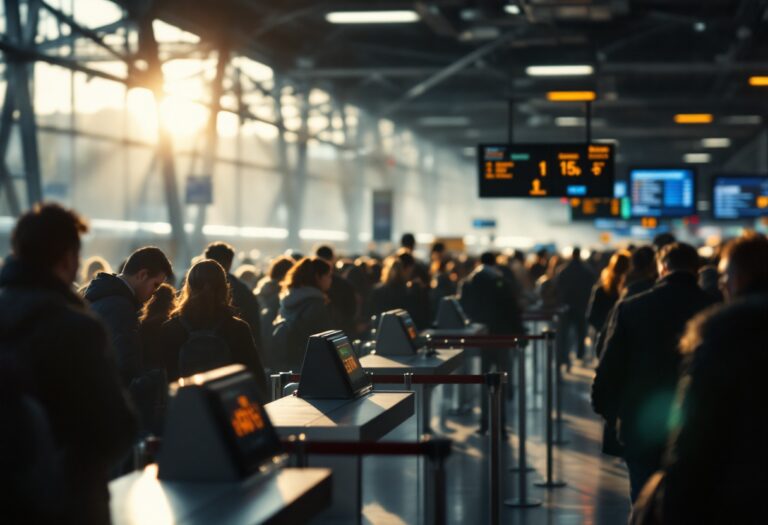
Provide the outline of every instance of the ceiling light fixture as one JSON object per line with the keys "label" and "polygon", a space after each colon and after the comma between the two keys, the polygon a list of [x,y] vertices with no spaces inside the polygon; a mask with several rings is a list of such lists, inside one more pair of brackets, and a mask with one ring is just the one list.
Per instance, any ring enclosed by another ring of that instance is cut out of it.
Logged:
{"label": "ceiling light fixture", "polygon": [[593,91],[552,91],[547,93],[547,100],[555,102],[583,102],[594,101],[596,98],[596,93]]}
{"label": "ceiling light fixture", "polygon": [[674,121],[678,124],[709,124],[713,122],[713,114],[676,114],[674,117]]}
{"label": "ceiling light fixture", "polygon": [[417,22],[421,19],[417,12],[410,10],[387,10],[383,11],[340,11],[327,13],[325,17],[329,23],[338,24],[381,24],[412,23]]}
{"label": "ceiling light fixture", "polygon": [[521,14],[521,10],[519,6],[515,4],[509,4],[504,7],[505,12],[511,15],[517,15]]}
{"label": "ceiling light fixture", "polygon": [[550,66],[528,66],[526,69],[526,75],[534,77],[565,76],[588,76],[594,74],[594,68],[590,65],[554,65]]}
{"label": "ceiling light fixture", "polygon": [[711,155],[708,153],[689,153],[685,154],[683,158],[684,162],[691,164],[705,164],[711,162]]}
{"label": "ceiling light fixture", "polygon": [[730,125],[757,125],[762,123],[762,117],[758,115],[735,115],[723,118],[723,122]]}
{"label": "ceiling light fixture", "polygon": [[731,140],[728,138],[706,138],[701,141],[703,147],[708,148],[727,148],[731,146]]}
{"label": "ceiling light fixture", "polygon": [[768,76],[751,76],[749,79],[749,84],[752,86],[763,87],[768,86]]}
{"label": "ceiling light fixture", "polygon": [[421,126],[428,127],[458,127],[470,125],[470,119],[465,116],[427,116],[419,119],[418,122]]}

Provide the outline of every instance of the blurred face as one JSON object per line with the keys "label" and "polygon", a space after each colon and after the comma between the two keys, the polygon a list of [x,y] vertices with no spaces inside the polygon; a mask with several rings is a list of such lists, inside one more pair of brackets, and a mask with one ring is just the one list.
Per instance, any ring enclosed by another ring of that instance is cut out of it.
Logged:
{"label": "blurred face", "polygon": [[330,289],[332,281],[332,272],[328,272],[327,274],[323,275],[318,278],[318,287],[324,292],[328,292]]}
{"label": "blurred face", "polygon": [[720,279],[719,286],[724,295],[726,301],[732,301],[739,294],[740,284],[738,277],[733,267],[730,263],[729,259],[721,259],[718,269],[720,274]]}
{"label": "blurred face", "polygon": [[142,304],[149,300],[158,287],[167,280],[167,276],[161,272],[154,276],[149,274],[148,270],[139,270],[137,274],[128,278],[131,284],[138,301]]}

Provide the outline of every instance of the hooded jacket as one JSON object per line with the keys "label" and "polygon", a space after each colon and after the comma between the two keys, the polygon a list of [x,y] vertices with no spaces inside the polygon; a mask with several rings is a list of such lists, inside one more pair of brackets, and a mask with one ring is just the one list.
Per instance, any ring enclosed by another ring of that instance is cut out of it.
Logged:
{"label": "hooded jacket", "polygon": [[107,334],[101,323],[87,311],[83,302],[72,290],[52,276],[26,266],[10,257],[0,273],[0,353],[15,359],[30,380],[29,393],[40,403],[48,418],[55,443],[60,450],[65,491],[62,507],[57,509],[56,523],[109,523],[109,515],[107,482],[109,467],[129,450],[136,432],[135,416],[119,380]]}
{"label": "hooded jacket", "polygon": [[284,320],[287,336],[284,341],[277,341],[270,360],[277,368],[284,370],[298,370],[302,363],[307,341],[310,335],[322,332],[336,328],[333,323],[324,293],[313,285],[304,287],[292,288],[281,299],[280,314],[276,321],[276,325]]}
{"label": "hooded jacket", "polygon": [[141,345],[138,333],[138,324],[139,310],[141,306],[128,284],[114,274],[99,273],[86,289],[84,296],[92,311],[102,320],[109,330],[116,353],[118,369],[124,385],[129,386],[133,380],[140,376],[143,369],[141,357]]}

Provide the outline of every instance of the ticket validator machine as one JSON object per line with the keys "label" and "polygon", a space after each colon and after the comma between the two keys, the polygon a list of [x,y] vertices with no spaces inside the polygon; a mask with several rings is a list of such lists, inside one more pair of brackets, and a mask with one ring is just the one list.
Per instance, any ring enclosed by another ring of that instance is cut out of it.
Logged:
{"label": "ticket validator machine", "polygon": [[370,379],[365,373],[346,335],[341,331],[333,330],[314,335],[309,338],[302,368],[301,378],[297,392],[298,397],[306,399],[352,399],[363,396],[372,390],[372,385]]}
{"label": "ticket validator machine", "polygon": [[418,354],[426,342],[418,336],[414,322],[408,312],[402,309],[397,309],[382,313],[380,317],[376,340],[376,354],[384,356],[404,356]]}
{"label": "ticket validator machine", "polygon": [[436,329],[441,330],[458,330],[467,328],[471,323],[456,296],[447,296],[442,298],[438,306],[436,321]]}
{"label": "ticket validator machine", "polygon": [[283,462],[280,441],[263,407],[254,378],[242,365],[232,365],[181,379],[171,387],[172,395],[165,427],[163,444],[158,457],[158,478],[164,480],[199,482],[229,482],[241,480],[259,472],[267,472]]}

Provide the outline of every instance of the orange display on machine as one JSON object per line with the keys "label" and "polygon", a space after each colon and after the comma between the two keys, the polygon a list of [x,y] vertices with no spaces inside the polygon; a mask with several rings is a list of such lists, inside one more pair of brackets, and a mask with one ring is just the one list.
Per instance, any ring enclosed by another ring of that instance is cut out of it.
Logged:
{"label": "orange display on machine", "polygon": [[486,144],[478,146],[478,157],[480,197],[612,197],[614,176],[614,146],[607,144]]}

